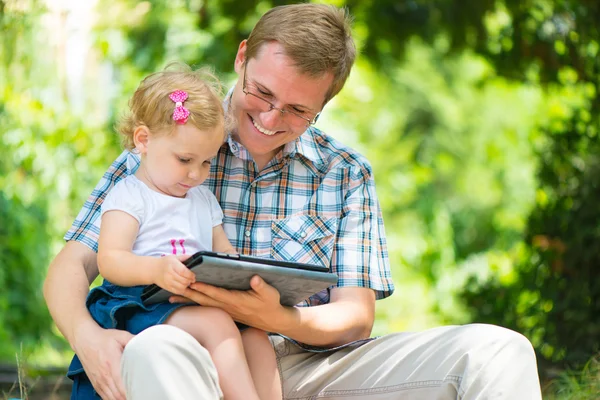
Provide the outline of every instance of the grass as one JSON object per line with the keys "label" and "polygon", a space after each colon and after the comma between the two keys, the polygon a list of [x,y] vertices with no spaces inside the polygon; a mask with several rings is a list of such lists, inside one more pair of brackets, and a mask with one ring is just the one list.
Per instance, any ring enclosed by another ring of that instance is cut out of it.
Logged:
{"label": "grass", "polygon": [[600,356],[595,356],[587,363],[581,371],[567,371],[551,382],[547,389],[547,394],[544,398],[547,400],[595,400],[600,399]]}
{"label": "grass", "polygon": [[3,392],[3,399],[6,400],[14,397],[13,393],[18,387],[19,395],[19,399],[29,399],[27,387],[24,382],[25,380],[25,373],[22,361],[22,347],[20,353],[15,355],[17,367],[17,382],[14,382],[12,386],[7,393]]}
{"label": "grass", "polygon": [[0,395],[0,399],[5,400],[13,399],[28,400],[67,400],[70,396],[65,391],[60,389],[64,382],[63,382],[66,377],[62,376],[57,379],[53,379],[49,380],[33,367],[29,368],[27,363],[22,356],[22,348],[20,353],[15,355],[16,361],[16,367],[17,379],[7,391],[3,391]]}

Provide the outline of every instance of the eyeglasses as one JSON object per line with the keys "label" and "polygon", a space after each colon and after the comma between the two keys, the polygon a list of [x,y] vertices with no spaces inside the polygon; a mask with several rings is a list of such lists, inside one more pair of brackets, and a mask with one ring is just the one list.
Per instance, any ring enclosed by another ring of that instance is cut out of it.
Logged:
{"label": "eyeglasses", "polygon": [[242,90],[245,95],[250,105],[264,110],[268,106],[267,112],[274,110],[280,111],[281,116],[289,125],[302,126],[312,125],[316,123],[321,113],[317,113],[313,118],[309,118],[308,113],[297,110],[290,106],[288,106],[281,108],[276,107],[271,101],[264,98],[264,94],[259,94],[255,92],[260,92],[260,89],[253,87],[249,87],[246,82],[246,72],[247,60],[244,64],[244,73]]}

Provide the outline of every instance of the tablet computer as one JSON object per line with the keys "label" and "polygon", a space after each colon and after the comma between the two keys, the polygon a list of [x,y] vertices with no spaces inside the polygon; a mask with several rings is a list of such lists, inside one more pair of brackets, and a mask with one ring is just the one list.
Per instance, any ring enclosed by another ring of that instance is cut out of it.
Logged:
{"label": "tablet computer", "polygon": [[[281,305],[292,306],[337,283],[338,277],[326,267],[317,265],[307,264],[231,254],[202,251],[195,254],[183,263],[195,273],[197,281],[227,289],[244,290],[250,290],[250,280],[254,275],[258,275],[268,283],[279,291]],[[166,301],[173,294],[155,285],[148,285],[142,293],[142,300],[146,305]]]}

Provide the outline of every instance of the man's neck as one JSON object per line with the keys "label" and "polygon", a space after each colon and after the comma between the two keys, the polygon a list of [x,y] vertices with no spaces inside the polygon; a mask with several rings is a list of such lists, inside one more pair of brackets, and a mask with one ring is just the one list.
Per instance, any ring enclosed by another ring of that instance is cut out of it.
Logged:
{"label": "man's neck", "polygon": [[281,150],[279,148],[278,150],[271,153],[256,156],[251,154],[252,158],[256,164],[258,171],[262,171],[262,169],[268,165],[270,161],[274,158],[276,154],[276,153]]}

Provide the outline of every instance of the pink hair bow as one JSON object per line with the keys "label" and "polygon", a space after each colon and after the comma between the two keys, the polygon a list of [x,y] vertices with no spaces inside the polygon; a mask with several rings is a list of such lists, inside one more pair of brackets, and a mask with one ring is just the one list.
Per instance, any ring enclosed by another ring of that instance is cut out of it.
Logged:
{"label": "pink hair bow", "polygon": [[175,108],[173,114],[173,120],[178,124],[185,124],[191,112],[183,106],[183,101],[187,100],[188,96],[186,92],[181,90],[176,90],[169,95],[169,97],[175,104]]}

